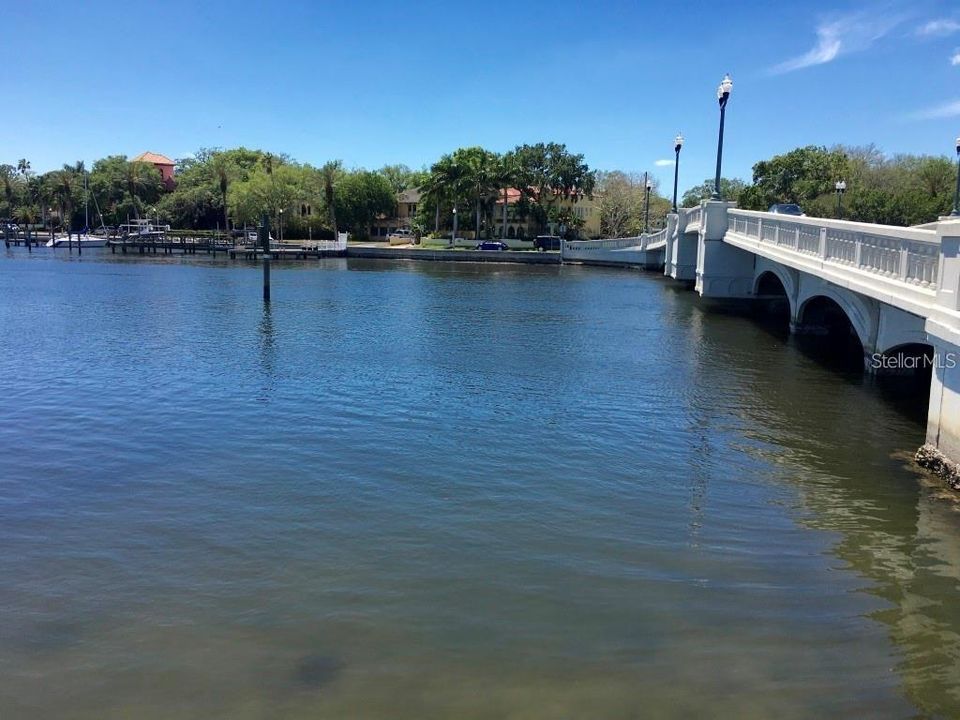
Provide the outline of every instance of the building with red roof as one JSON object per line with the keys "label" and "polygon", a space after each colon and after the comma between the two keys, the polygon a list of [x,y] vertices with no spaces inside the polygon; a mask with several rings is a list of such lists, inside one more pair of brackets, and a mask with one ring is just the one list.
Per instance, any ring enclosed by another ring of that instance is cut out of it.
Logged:
{"label": "building with red roof", "polygon": [[175,187],[174,172],[175,162],[164,155],[148,151],[139,155],[131,160],[133,162],[143,162],[151,164],[159,170],[164,186],[167,190],[171,190]]}

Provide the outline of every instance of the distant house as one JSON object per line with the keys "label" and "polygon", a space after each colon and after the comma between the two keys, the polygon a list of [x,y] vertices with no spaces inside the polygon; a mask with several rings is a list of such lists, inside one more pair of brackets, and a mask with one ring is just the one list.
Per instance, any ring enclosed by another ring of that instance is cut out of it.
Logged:
{"label": "distant house", "polygon": [[143,162],[151,164],[159,170],[165,189],[169,191],[174,189],[175,185],[174,172],[174,161],[160,154],[147,151],[132,159],[132,162]]}
{"label": "distant house", "polygon": [[[493,213],[493,236],[508,239],[532,239],[537,233],[530,218],[517,212],[517,205],[521,199],[520,189],[508,188],[505,193],[507,206],[506,227],[504,232],[503,214],[504,196],[502,192],[495,201]],[[558,197],[555,202],[558,209],[567,211],[577,217],[583,223],[580,228],[572,232],[574,237],[600,237],[600,213],[595,199],[580,192],[574,192],[570,194]],[[555,235],[561,231],[551,223],[546,231]]]}
{"label": "distant house", "polygon": [[396,203],[393,215],[389,217],[385,215],[378,217],[374,222],[371,228],[371,235],[376,236],[384,236],[397,229],[409,229],[417,211],[417,207],[421,200],[421,191],[417,189],[407,189],[398,193],[396,197]]}

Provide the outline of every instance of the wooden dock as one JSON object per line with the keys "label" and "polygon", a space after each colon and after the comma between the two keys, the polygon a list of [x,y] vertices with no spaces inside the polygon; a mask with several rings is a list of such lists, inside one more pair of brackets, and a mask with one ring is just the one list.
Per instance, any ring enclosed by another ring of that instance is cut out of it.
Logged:
{"label": "wooden dock", "polygon": [[220,252],[229,252],[235,249],[235,245],[229,241],[200,238],[178,237],[166,237],[162,238],[138,239],[112,239],[108,241],[108,246],[114,255],[119,250],[121,254],[127,254],[133,252],[143,255],[150,254],[172,254],[176,253],[193,255],[198,253],[213,254]]}
{"label": "wooden dock", "polygon": [[[336,257],[457,262],[515,263],[530,264],[561,264],[559,252],[457,250],[424,248],[416,246],[392,247],[377,243],[358,243],[345,246],[332,241],[297,242],[271,246],[269,252],[270,259],[277,261],[295,261]],[[234,244],[231,240],[199,237],[164,236],[152,238],[111,238],[107,244],[112,254],[167,255],[224,254],[232,260],[262,261],[264,254],[262,247],[249,244]],[[26,240],[23,236],[6,240],[8,246],[26,246]],[[31,246],[44,248],[47,237],[32,237]]]}
{"label": "wooden dock", "polygon": [[[306,244],[301,246],[289,245],[281,247],[271,247],[269,254],[272,260],[298,260],[315,259],[327,257],[345,257],[347,254],[346,250],[323,249],[315,245]],[[264,252],[261,247],[247,246],[237,246],[227,250],[231,259],[259,260],[263,257]]]}

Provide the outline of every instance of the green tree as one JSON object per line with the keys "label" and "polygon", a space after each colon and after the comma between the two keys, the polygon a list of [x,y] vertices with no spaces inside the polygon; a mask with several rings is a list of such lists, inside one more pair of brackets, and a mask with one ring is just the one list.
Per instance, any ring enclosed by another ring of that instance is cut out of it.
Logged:
{"label": "green tree", "polygon": [[114,225],[124,223],[129,216],[139,217],[141,208],[147,204],[156,204],[164,190],[159,171],[149,163],[127,161],[126,156],[116,155],[97,160],[94,164],[89,175],[90,190],[105,220]]}
{"label": "green tree", "polygon": [[755,164],[753,168],[753,183],[750,189],[740,196],[740,205],[746,209],[765,210],[774,203],[796,203],[802,206],[825,194],[832,192],[836,180],[847,175],[847,164],[845,155],[839,151],[816,146],[806,146]]}
{"label": "green tree", "polygon": [[412,170],[407,166],[403,164],[397,164],[393,165],[386,165],[381,168],[377,172],[385,177],[395,194],[397,194],[405,190],[419,187],[426,179],[428,172],[423,170],[417,171]]}
{"label": "green tree", "polygon": [[562,198],[570,198],[575,192],[592,197],[596,180],[594,172],[590,170],[582,155],[570,153],[563,143],[539,143],[534,145],[520,145],[513,151],[516,161],[518,186],[523,202],[521,208],[531,212],[536,223],[543,229],[553,210]]}
{"label": "green tree", "polygon": [[441,213],[445,214],[445,208],[464,205],[467,195],[466,168],[457,162],[451,153],[443,156],[431,166],[429,174],[421,187],[422,195],[421,207],[417,209],[422,212],[428,208],[433,208],[435,212],[435,232],[439,233]]}
{"label": "green tree", "polygon": [[322,181],[324,205],[329,218],[330,227],[332,231],[334,239],[336,239],[338,231],[336,208],[336,196],[335,191],[336,185],[343,172],[341,160],[327,162],[322,166],[320,170]]}
{"label": "green tree", "polygon": [[275,156],[268,155],[259,168],[252,172],[245,181],[235,182],[229,186],[228,203],[236,220],[246,223],[257,224],[264,213],[272,217],[275,223],[279,224],[281,212],[292,208],[295,202],[299,203],[303,197],[302,186],[303,174],[300,168],[286,163],[279,163]]}
{"label": "green tree", "polygon": [[145,203],[152,203],[159,199],[162,189],[162,180],[159,170],[151,164],[140,161],[133,161],[126,164],[124,179],[126,188],[135,216],[139,218],[139,212],[141,201]]}
{"label": "green tree", "polygon": [[458,167],[460,172],[459,179],[460,191],[465,194],[469,194],[474,203],[475,221],[475,238],[480,239],[481,217],[484,207],[489,207],[491,199],[495,197],[499,189],[498,164],[499,160],[496,154],[480,147],[475,146],[467,148],[462,148],[455,151],[452,158],[454,165]]}
{"label": "green tree", "polygon": [[391,213],[395,206],[395,195],[389,182],[379,173],[360,170],[344,174],[337,184],[334,204],[336,215],[340,223],[354,235],[360,237],[369,237],[371,225],[378,216]]}
{"label": "green tree", "polygon": [[749,209],[764,210],[775,202],[798,202],[809,216],[834,217],[839,213],[834,188],[836,180],[844,179],[847,187],[843,200],[843,218],[857,221],[895,225],[925,224],[950,211],[955,169],[950,158],[906,155],[887,157],[873,145],[856,147],[837,146],[830,149],[812,146],[799,148],[754,165],[753,184],[745,189],[740,196],[740,206]]}
{"label": "green tree", "polygon": [[[711,178],[696,186],[687,190],[680,201],[680,206],[687,208],[699,205],[702,200],[710,199],[714,190],[715,179]],[[743,180],[736,178],[721,178],[720,185],[720,194],[724,200],[736,202],[743,207],[741,195],[748,186]]]}

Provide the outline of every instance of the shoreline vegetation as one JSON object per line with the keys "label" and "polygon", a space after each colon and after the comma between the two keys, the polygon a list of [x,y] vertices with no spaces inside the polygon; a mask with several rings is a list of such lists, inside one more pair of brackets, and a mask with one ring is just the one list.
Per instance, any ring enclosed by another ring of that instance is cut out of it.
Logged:
{"label": "shoreline vegetation", "polygon": [[[176,159],[174,179],[165,181],[160,170],[150,162],[114,155],[95,161],[89,170],[81,161],[38,175],[27,158],[0,166],[0,219],[6,236],[11,226],[71,232],[103,226],[116,227],[135,219],[144,219],[201,237],[258,225],[265,215],[285,239],[333,239],[335,231],[347,231],[353,239],[367,239],[374,227],[391,223],[427,240],[449,238],[459,209],[458,238],[508,240],[507,225],[523,228],[524,238],[557,233],[569,238],[638,236],[645,225],[661,227],[671,204],[653,179],[647,217],[644,173],[595,170],[562,143],[522,144],[502,155],[479,147],[460,148],[419,171],[403,165],[387,165],[375,171],[345,168],[339,160],[316,166],[263,150],[204,148],[189,157]],[[949,157],[897,155],[889,157],[870,144],[862,147],[802,147],[754,164],[751,184],[737,178],[721,180],[722,195],[745,209],[765,210],[775,202],[799,203],[808,215],[893,225],[914,225],[934,220],[950,210],[956,169]],[[679,204],[690,207],[711,194],[712,179],[686,190]],[[595,227],[586,228],[585,214],[576,203],[587,198],[600,218]],[[847,184],[842,199],[833,188],[840,178]],[[406,215],[399,217],[400,197],[406,197]]]}

